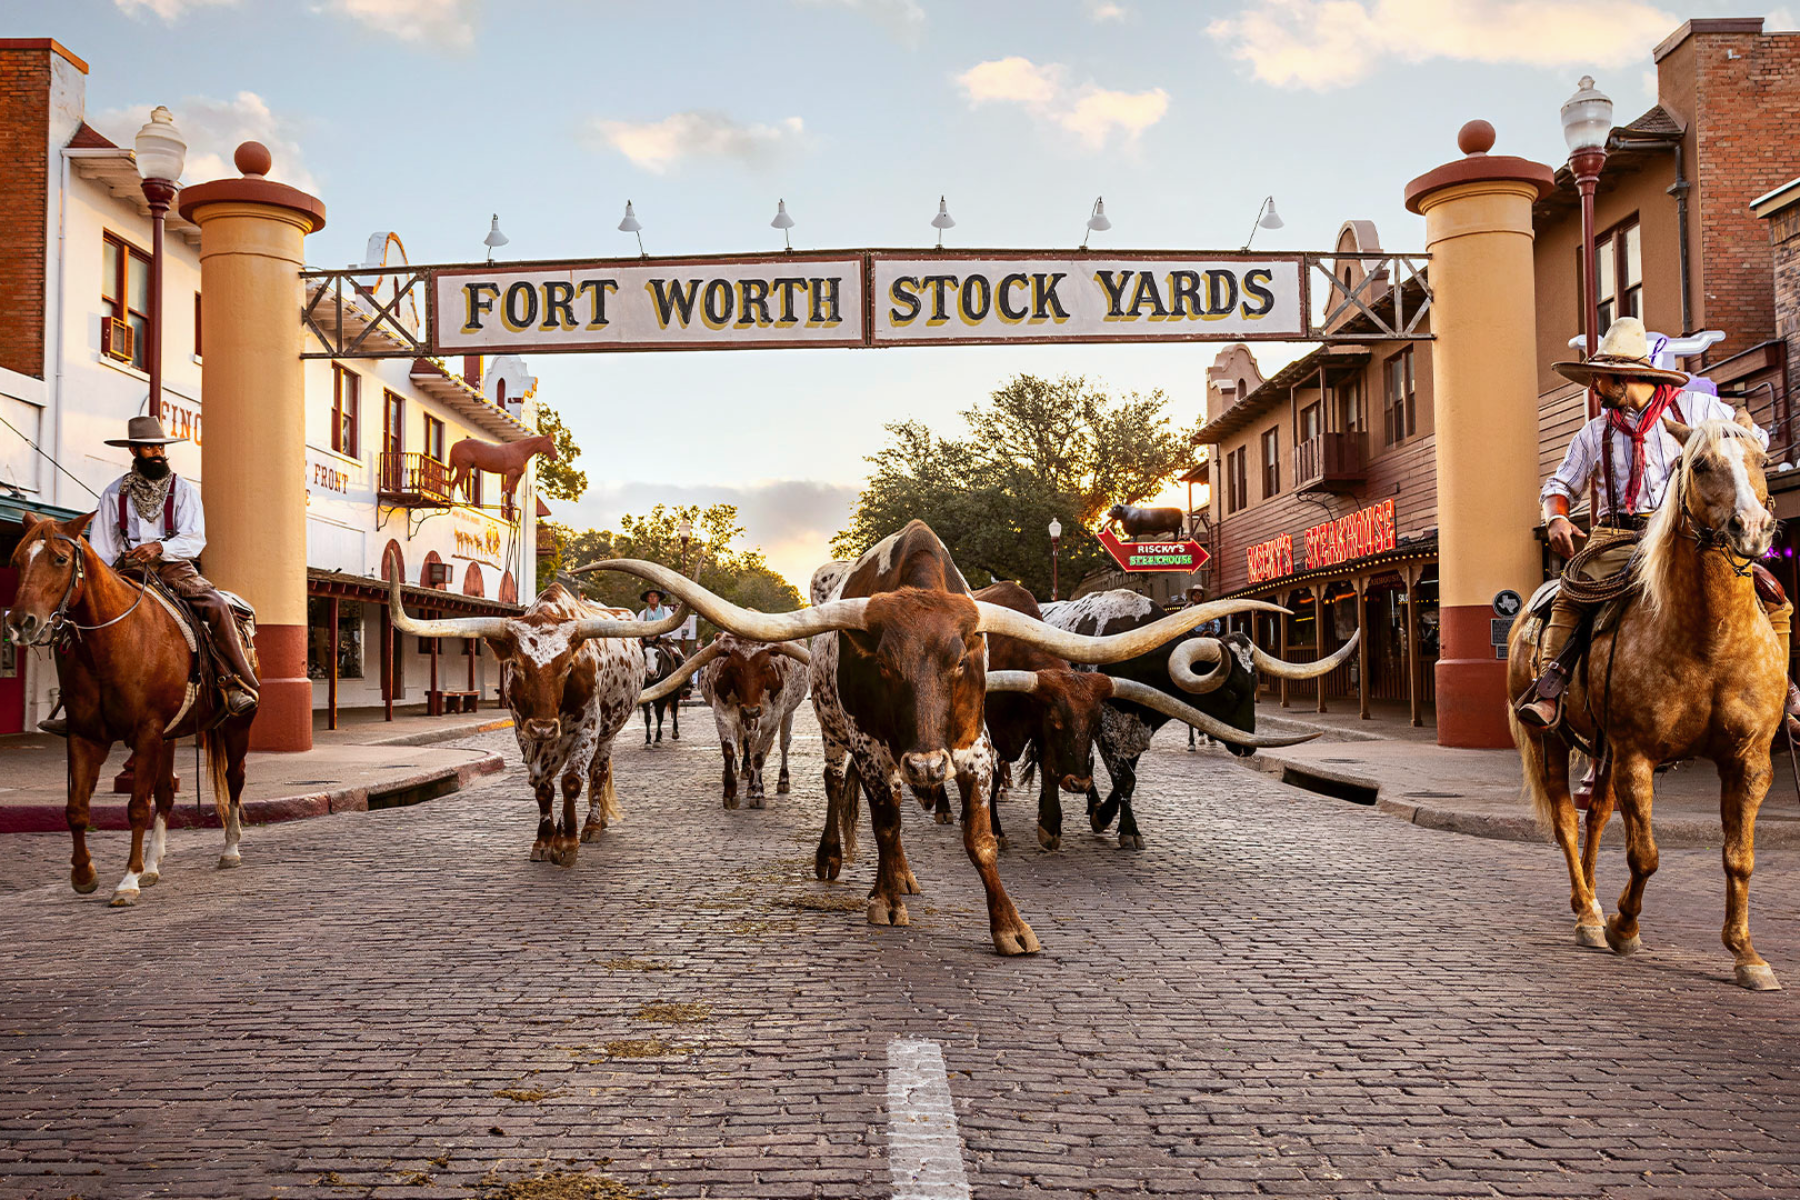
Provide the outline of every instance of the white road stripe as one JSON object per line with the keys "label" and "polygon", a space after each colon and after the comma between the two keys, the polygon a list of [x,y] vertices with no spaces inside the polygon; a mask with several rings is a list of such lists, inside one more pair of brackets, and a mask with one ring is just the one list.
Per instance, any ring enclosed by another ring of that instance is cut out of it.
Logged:
{"label": "white road stripe", "polygon": [[888,1045],[889,1073],[888,1088],[889,1158],[894,1200],[969,1200],[970,1192],[962,1161],[962,1148],[957,1129],[944,1060],[937,1042],[922,1039],[894,1038]]}

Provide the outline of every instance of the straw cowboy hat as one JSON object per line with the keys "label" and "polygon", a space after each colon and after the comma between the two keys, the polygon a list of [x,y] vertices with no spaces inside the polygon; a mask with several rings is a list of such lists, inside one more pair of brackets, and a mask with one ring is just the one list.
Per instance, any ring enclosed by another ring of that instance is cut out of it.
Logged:
{"label": "straw cowboy hat", "polygon": [[109,446],[131,447],[169,444],[188,440],[181,437],[172,437],[166,435],[159,418],[152,416],[135,416],[128,421],[128,436],[122,439],[109,439],[104,442]]}
{"label": "straw cowboy hat", "polygon": [[1645,327],[1637,317],[1619,317],[1607,330],[1594,355],[1585,361],[1566,361],[1552,363],[1553,369],[1569,380],[1589,387],[1600,376],[1669,384],[1680,386],[1689,382],[1690,376],[1684,372],[1657,367],[1650,355]]}

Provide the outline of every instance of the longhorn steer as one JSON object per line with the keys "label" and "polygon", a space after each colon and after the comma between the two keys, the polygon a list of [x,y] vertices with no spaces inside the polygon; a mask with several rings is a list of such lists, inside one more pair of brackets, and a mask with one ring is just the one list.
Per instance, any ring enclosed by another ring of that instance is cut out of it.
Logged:
{"label": "longhorn steer", "polygon": [[697,658],[713,654],[698,673],[701,694],[712,708],[719,733],[723,762],[723,803],[728,810],[738,808],[737,783],[734,772],[740,755],[748,807],[764,808],[763,768],[768,754],[779,734],[781,760],[776,794],[787,794],[792,786],[788,762],[794,714],[807,696],[808,651],[796,643],[768,644],[741,639],[728,632],[720,634]]}
{"label": "longhorn steer", "polygon": [[1108,522],[1117,524],[1127,537],[1137,539],[1162,534],[1180,538],[1184,528],[1184,518],[1180,509],[1172,507],[1140,507],[1116,503],[1107,513]]}
{"label": "longhorn steer", "polygon": [[[756,613],[732,605],[684,577],[657,564],[623,559],[593,565],[643,577],[690,603],[713,623],[746,637],[772,642],[812,636],[811,684],[826,743],[844,747],[868,798],[880,854],[867,912],[872,925],[904,925],[908,920],[903,896],[919,891],[900,840],[900,788],[925,796],[953,779],[961,796],[964,845],[986,889],[992,941],[1002,954],[1034,953],[1040,946],[1001,885],[988,802],[994,751],[983,726],[986,674],[984,634],[1004,633],[1072,660],[1097,663],[1132,657],[1204,622],[1231,612],[1270,607],[1251,600],[1199,606],[1118,638],[1096,639],[1067,634],[1004,607],[977,601],[942,543],[923,522],[913,521],[844,570],[833,564],[814,577],[813,595],[833,594],[811,609],[781,614]],[[833,785],[828,764],[826,826],[815,864],[820,877],[835,877],[840,862],[839,829],[844,789]]]}
{"label": "longhorn steer", "polygon": [[[1136,700],[1116,696],[1102,712],[1098,745],[1113,785],[1103,805],[1096,786],[1088,790],[1090,825],[1096,833],[1105,831],[1117,814],[1121,849],[1143,849],[1143,840],[1132,810],[1138,760],[1171,713],[1151,706],[1153,693],[1185,702],[1225,727],[1225,734],[1190,721],[1241,757],[1259,748],[1296,744],[1318,735],[1260,736],[1255,734],[1255,668],[1297,679],[1320,676],[1339,666],[1354,649],[1355,638],[1326,661],[1293,665],[1262,653],[1245,635],[1233,633],[1220,638],[1193,636],[1170,651],[1160,650],[1107,665],[1105,674],[1145,688]],[[1150,625],[1163,618],[1161,609],[1144,595],[1119,588],[1045,606],[1043,620],[1057,628],[1090,636],[1114,635]],[[1190,669],[1195,661],[1211,662],[1215,669],[1203,678]]]}
{"label": "longhorn steer", "polygon": [[[422,637],[483,637],[502,665],[503,691],[513,715],[515,733],[540,809],[540,823],[530,857],[568,867],[576,863],[579,841],[592,841],[619,813],[610,760],[613,737],[628,723],[645,680],[645,658],[638,638],[663,634],[686,620],[686,606],[661,622],[634,621],[625,610],[602,608],[553,583],[518,617],[417,621],[405,613],[397,577],[391,584],[391,613],[396,629]],[[575,806],[585,778],[590,788],[586,825],[577,836]],[[557,779],[561,779],[564,802],[560,819],[551,819]]]}

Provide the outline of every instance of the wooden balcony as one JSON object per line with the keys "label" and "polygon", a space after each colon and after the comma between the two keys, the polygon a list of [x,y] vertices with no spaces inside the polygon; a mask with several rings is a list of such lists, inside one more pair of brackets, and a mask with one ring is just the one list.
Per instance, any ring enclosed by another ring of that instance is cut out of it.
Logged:
{"label": "wooden balcony", "polygon": [[1362,458],[1360,433],[1322,433],[1295,447],[1295,487],[1297,491],[1320,491],[1342,493],[1356,491],[1366,480],[1366,473]]}
{"label": "wooden balcony", "polygon": [[379,455],[379,499],[381,503],[406,508],[449,508],[455,502],[449,487],[450,469],[443,463],[427,455],[413,452],[384,452]]}

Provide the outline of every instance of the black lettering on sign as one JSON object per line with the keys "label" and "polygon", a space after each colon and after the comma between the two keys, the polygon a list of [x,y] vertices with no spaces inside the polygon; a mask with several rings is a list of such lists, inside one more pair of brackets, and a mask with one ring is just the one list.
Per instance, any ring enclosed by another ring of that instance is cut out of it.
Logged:
{"label": "black lettering on sign", "polygon": [[730,280],[714,279],[706,283],[703,299],[703,317],[707,325],[714,330],[721,329],[730,322],[734,308],[734,289]]}
{"label": "black lettering on sign", "polygon": [[1206,272],[1206,289],[1207,305],[1205,319],[1216,320],[1228,315],[1237,304],[1238,294],[1238,285],[1235,273],[1222,269],[1214,269]]}
{"label": "black lettering on sign", "polygon": [[1190,270],[1176,270],[1169,275],[1171,313],[1177,318],[1196,319],[1203,315],[1203,304],[1199,295],[1200,277],[1197,272]]}
{"label": "black lettering on sign", "polygon": [[[754,324],[766,328],[774,323],[768,303],[769,283],[759,279],[740,280],[740,313],[738,324],[744,326]],[[752,309],[760,311],[760,317],[753,317]]]}
{"label": "black lettering on sign", "polygon": [[[1266,268],[1257,268],[1246,272],[1243,282],[1243,289],[1246,299],[1241,310],[1243,316],[1252,319],[1263,317],[1271,312],[1275,303],[1275,295],[1267,285],[1272,281],[1272,271]],[[1249,297],[1256,297],[1260,302],[1259,306],[1253,308],[1249,302]]]}
{"label": "black lettering on sign", "polygon": [[984,275],[971,275],[962,280],[959,295],[959,312],[965,323],[972,325],[979,324],[988,314],[992,305],[992,285]]}
{"label": "black lettering on sign", "polygon": [[667,329],[672,316],[679,312],[680,323],[685,329],[691,322],[701,280],[695,279],[686,281],[688,290],[682,292],[682,281],[672,280],[650,279],[646,286],[652,293],[656,308],[659,327]]}
{"label": "black lettering on sign", "polygon": [[890,286],[890,298],[894,306],[890,308],[890,322],[897,326],[905,326],[916,320],[923,308],[919,293],[920,281],[917,277],[902,276],[895,279]]}
{"label": "black lettering on sign", "polygon": [[955,285],[957,276],[941,274],[925,276],[922,281],[924,287],[932,290],[934,299],[932,315],[927,324],[935,325],[947,322],[949,317],[946,305],[946,287]]}
{"label": "black lettering on sign", "polygon": [[1142,314],[1143,308],[1146,303],[1150,304],[1152,318],[1167,318],[1169,313],[1156,286],[1154,276],[1145,271],[1139,271],[1137,278],[1137,284],[1130,307],[1131,318],[1135,319]]}
{"label": "black lettering on sign", "polygon": [[810,277],[811,318],[809,324],[837,324],[842,320],[839,310],[841,277],[820,278]]}
{"label": "black lettering on sign", "polygon": [[511,332],[521,332],[536,322],[539,306],[536,286],[523,281],[517,281],[507,287],[501,309],[502,324]]}
{"label": "black lettering on sign", "polygon": [[544,330],[562,329],[573,330],[578,326],[573,311],[575,288],[569,281],[553,280],[543,284],[544,319],[540,327]]}
{"label": "black lettering on sign", "polygon": [[1014,273],[1003,277],[996,292],[995,303],[1003,322],[1014,325],[1026,319],[1030,311],[1028,307],[1021,307],[1015,310],[1008,303],[1008,290],[1015,286],[1022,288],[1028,286],[1029,277],[1022,273]]}
{"label": "black lettering on sign", "polygon": [[[1053,274],[1039,273],[1033,274],[1034,301],[1034,323],[1052,319],[1058,322],[1066,321],[1069,316],[1056,294],[1056,287],[1067,275],[1059,272]],[[1050,315],[1054,309],[1055,317]]]}
{"label": "black lettering on sign", "polygon": [[491,312],[495,301],[499,295],[499,288],[493,283],[479,282],[464,285],[466,315],[466,319],[461,332],[466,334],[479,332],[482,328],[482,315]]}
{"label": "black lettering on sign", "polygon": [[1111,320],[1125,319],[1127,315],[1124,310],[1124,293],[1132,272],[1128,270],[1118,272],[1116,281],[1112,272],[1100,271],[1096,272],[1094,278],[1103,288],[1107,294],[1108,310],[1106,319]]}
{"label": "black lettering on sign", "polygon": [[803,292],[806,287],[806,279],[802,277],[783,277],[772,280],[773,287],[780,290],[782,307],[781,324],[790,325],[797,323],[801,319],[796,315],[795,304],[795,293],[799,291]]}
{"label": "black lettering on sign", "polygon": [[609,292],[617,292],[617,281],[612,279],[589,279],[581,281],[576,294],[590,297],[589,307],[590,319],[585,327],[591,330],[605,327],[609,323],[606,314],[606,298]]}

